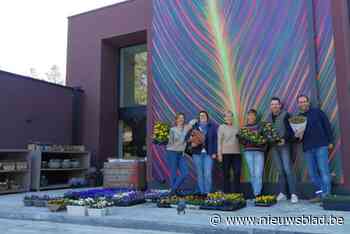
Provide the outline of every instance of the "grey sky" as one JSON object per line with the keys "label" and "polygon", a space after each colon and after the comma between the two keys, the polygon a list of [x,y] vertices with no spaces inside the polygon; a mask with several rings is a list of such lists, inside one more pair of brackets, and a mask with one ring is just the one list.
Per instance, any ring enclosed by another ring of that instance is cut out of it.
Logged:
{"label": "grey sky", "polygon": [[19,74],[26,75],[30,75],[30,68],[35,68],[40,77],[51,68],[54,64],[58,65],[64,78],[66,71],[67,24],[67,17],[90,10],[117,3],[126,0],[32,0],[28,1],[20,0],[2,0],[0,6],[0,70],[3,70]]}

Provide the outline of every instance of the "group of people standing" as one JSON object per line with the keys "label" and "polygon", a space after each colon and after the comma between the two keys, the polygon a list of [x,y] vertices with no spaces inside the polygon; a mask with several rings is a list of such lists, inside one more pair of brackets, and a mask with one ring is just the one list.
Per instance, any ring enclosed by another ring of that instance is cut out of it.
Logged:
{"label": "group of people standing", "polygon": [[[271,123],[282,140],[276,145],[256,145],[249,142],[240,142],[237,137],[240,127],[233,123],[233,113],[228,110],[224,112],[224,123],[218,127],[210,120],[209,115],[206,111],[200,111],[197,119],[191,120],[187,125],[184,113],[178,113],[175,118],[175,125],[170,129],[169,140],[166,149],[166,156],[170,170],[170,177],[171,193],[176,193],[187,177],[189,172],[187,161],[183,154],[196,136],[194,133],[199,132],[205,137],[201,141],[197,139],[199,143],[191,145],[191,153],[197,176],[197,192],[203,194],[212,193],[212,171],[214,159],[223,163],[223,193],[240,192],[240,182],[242,157],[240,152],[243,152],[250,174],[250,180],[255,198],[261,194],[265,156],[270,150],[282,179],[286,179],[292,204],[298,202],[295,176],[292,169],[290,146],[293,142],[299,142],[303,144],[304,158],[307,166],[310,179],[317,188],[313,202],[317,202],[331,193],[331,182],[327,156],[334,146],[330,122],[324,112],[318,108],[311,108],[309,97],[301,94],[297,99],[300,115],[306,116],[307,122],[306,129],[302,132],[294,132],[289,123],[290,114],[282,108],[282,104],[279,98],[273,97],[270,103],[270,114],[265,121]],[[256,110],[250,109],[247,114],[245,127],[254,132],[258,133],[263,129]],[[279,193],[277,200],[286,200],[287,196],[283,193]],[[231,168],[233,172],[233,183],[231,183]]]}

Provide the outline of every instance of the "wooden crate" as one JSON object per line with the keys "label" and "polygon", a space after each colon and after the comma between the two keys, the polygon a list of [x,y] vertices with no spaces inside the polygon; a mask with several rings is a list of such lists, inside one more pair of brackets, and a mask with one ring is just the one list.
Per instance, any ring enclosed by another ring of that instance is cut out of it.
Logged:
{"label": "wooden crate", "polygon": [[118,187],[125,187],[139,189],[145,189],[146,185],[146,166],[144,161],[131,160],[133,161],[119,162],[113,162],[105,163],[103,171],[104,177],[104,181],[103,185],[107,188]]}

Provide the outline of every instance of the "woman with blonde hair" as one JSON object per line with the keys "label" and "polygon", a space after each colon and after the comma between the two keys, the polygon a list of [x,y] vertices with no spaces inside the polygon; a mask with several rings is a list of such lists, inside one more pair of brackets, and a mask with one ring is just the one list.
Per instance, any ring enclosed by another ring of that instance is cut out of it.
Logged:
{"label": "woman with blonde hair", "polygon": [[[239,131],[239,126],[235,126],[233,123],[233,114],[230,110],[225,110],[224,117],[225,123],[220,125],[218,129],[218,161],[223,163],[223,172],[224,176],[223,178],[224,186],[224,190],[223,188],[224,193],[229,193],[233,192],[235,193],[239,192],[240,183],[241,167],[241,162],[240,147],[238,139],[236,137]],[[233,182],[233,186],[231,189],[230,176],[230,171],[232,167],[234,178]]]}
{"label": "woman with blonde hair", "polygon": [[[166,149],[166,157],[170,171],[170,178],[171,194],[177,193],[179,188],[183,183],[189,172],[187,162],[185,157],[183,153],[185,149],[186,145],[186,141],[185,139],[188,132],[192,127],[191,123],[194,124],[194,121],[191,121],[190,124],[185,124],[185,117],[184,113],[177,113],[175,117],[175,125],[170,130],[169,136],[169,140]],[[179,169],[180,174],[178,175],[176,174]]]}

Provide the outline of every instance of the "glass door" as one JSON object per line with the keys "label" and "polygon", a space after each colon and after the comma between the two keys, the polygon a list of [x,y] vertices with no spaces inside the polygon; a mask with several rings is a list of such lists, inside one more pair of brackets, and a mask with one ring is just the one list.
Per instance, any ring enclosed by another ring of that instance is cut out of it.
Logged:
{"label": "glass door", "polygon": [[147,117],[146,118],[147,108],[147,48],[146,44],[133,46],[120,49],[120,66],[119,95],[119,112],[118,145],[119,150],[118,154],[120,158],[142,158],[146,157]]}

